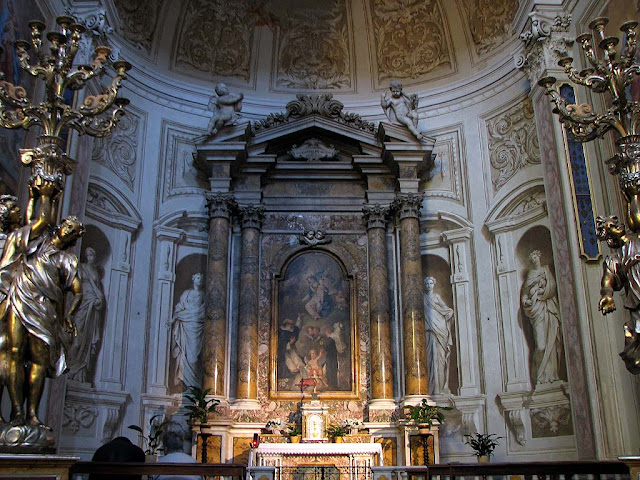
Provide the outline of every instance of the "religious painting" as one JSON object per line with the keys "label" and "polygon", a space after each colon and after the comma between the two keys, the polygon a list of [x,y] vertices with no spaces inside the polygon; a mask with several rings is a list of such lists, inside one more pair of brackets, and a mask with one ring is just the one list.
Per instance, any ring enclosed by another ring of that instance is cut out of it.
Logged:
{"label": "religious painting", "polygon": [[298,398],[302,395],[316,395],[320,398],[357,398],[357,365],[356,361],[354,307],[353,295],[355,290],[352,279],[347,275],[338,260],[329,253],[315,250],[297,255],[290,259],[283,269],[283,274],[274,281],[274,310],[271,340],[271,396],[277,398]]}

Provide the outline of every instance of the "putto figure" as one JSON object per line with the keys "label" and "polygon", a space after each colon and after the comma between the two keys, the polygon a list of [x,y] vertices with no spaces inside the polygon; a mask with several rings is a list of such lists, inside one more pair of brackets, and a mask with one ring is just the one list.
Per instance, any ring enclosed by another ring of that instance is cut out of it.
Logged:
{"label": "putto figure", "polygon": [[417,111],[418,103],[418,98],[416,94],[407,95],[403,93],[403,87],[401,82],[394,80],[390,82],[390,88],[391,96],[388,92],[381,95],[381,105],[387,117],[391,123],[403,125],[419,140],[423,140],[424,136],[418,129],[417,126],[419,118],[424,118],[419,115]]}
{"label": "putto figure", "polygon": [[241,116],[243,94],[230,93],[227,86],[221,82],[216,85],[215,89],[216,95],[211,96],[208,107],[213,113],[213,115],[209,122],[207,129],[207,134],[200,136],[195,139],[195,143],[200,143],[209,138],[214,136],[225,126],[235,124]]}

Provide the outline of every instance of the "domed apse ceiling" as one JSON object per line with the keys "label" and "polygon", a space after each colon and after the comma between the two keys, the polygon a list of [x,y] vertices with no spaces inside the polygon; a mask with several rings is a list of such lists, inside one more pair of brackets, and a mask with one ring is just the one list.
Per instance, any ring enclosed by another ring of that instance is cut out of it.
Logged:
{"label": "domed apse ceiling", "polygon": [[491,62],[515,36],[512,26],[519,0],[189,0],[178,2],[164,0],[110,0],[118,18],[116,32],[160,73],[205,81],[222,80],[239,88],[277,92],[319,91],[335,93],[360,93],[387,89],[390,79],[399,79],[406,85],[422,85],[436,81],[441,83],[473,74]]}

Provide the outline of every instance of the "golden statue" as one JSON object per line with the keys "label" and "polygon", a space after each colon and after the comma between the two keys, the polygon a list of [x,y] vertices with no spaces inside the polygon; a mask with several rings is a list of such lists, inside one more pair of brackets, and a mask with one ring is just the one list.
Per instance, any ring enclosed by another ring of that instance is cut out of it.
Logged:
{"label": "golden statue", "polygon": [[[39,419],[37,413],[43,391],[45,376],[56,377],[66,370],[65,345],[78,333],[71,319],[82,299],[82,286],[78,273],[78,258],[67,251],[85,231],[83,225],[73,216],[64,219],[47,234],[46,229],[52,222],[54,207],[61,191],[56,182],[37,178],[30,188],[30,198],[27,216],[29,220],[24,226],[15,228],[6,235],[0,266],[0,323],[2,359],[0,363],[0,376],[7,387],[12,407],[10,424],[0,426],[0,445],[34,445],[44,447],[50,446],[53,439],[49,429]],[[39,215],[34,219],[29,219],[32,215],[37,201],[39,201]],[[68,291],[74,295],[65,309],[65,297]],[[16,214],[12,206],[12,220],[15,226]],[[26,396],[26,412],[24,406]]]}

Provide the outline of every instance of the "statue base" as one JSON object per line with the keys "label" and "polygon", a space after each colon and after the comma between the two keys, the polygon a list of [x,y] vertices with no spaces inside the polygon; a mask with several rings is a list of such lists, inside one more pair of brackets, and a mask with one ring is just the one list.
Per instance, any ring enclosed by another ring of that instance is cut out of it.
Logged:
{"label": "statue base", "polygon": [[0,424],[0,453],[25,454],[48,454],[55,453],[55,439],[52,430],[48,427],[44,426],[22,425],[13,425],[9,423]]}

